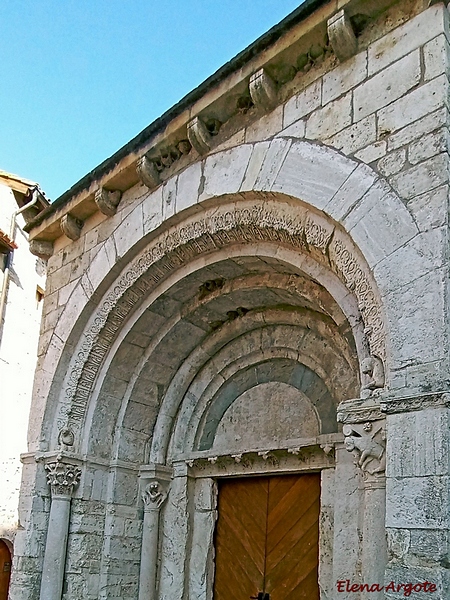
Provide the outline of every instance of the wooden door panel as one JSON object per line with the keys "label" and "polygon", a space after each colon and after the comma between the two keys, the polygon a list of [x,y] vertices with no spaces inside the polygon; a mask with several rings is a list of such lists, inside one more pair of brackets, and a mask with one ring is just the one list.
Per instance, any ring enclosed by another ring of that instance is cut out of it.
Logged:
{"label": "wooden door panel", "polygon": [[263,589],[268,493],[268,477],[219,481],[218,512],[218,518],[215,537],[216,559],[214,590],[214,600],[247,600]]}
{"label": "wooden door panel", "polygon": [[11,562],[12,558],[8,547],[4,541],[0,539],[0,600],[7,600],[9,586],[11,566]]}
{"label": "wooden door panel", "polygon": [[307,474],[302,475],[244,478],[219,482],[218,515],[215,538],[216,560],[214,591],[214,600],[246,600],[262,591],[269,593],[271,600],[319,600],[318,577],[318,528],[320,493],[320,474]]}
{"label": "wooden door panel", "polygon": [[276,481],[277,477],[271,478],[269,485],[269,504],[266,549],[266,591],[270,593],[271,600],[305,599],[312,600],[319,599],[318,578],[318,542],[319,530],[318,525],[320,505],[320,474],[305,474],[305,475],[280,477],[280,481]]}

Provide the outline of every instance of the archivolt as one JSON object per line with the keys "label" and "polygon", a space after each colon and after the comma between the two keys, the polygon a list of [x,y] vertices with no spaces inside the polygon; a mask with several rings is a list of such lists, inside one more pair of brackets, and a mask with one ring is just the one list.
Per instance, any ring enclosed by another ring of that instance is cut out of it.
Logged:
{"label": "archivolt", "polygon": [[268,197],[263,193],[252,193],[248,201],[242,193],[237,204],[230,198],[220,206],[205,210],[201,216],[194,215],[160,235],[138,256],[129,264],[103,299],[92,318],[80,342],[65,384],[65,398],[60,407],[58,426],[70,425],[74,430],[78,430],[84,418],[88,401],[99,369],[124,322],[146,296],[173,272],[203,255],[240,244],[271,243],[310,257],[334,273],[356,298],[365,327],[370,352],[384,359],[386,354],[384,318],[373,279],[365,261],[346,233],[328,218],[307,208],[296,199],[281,195]]}

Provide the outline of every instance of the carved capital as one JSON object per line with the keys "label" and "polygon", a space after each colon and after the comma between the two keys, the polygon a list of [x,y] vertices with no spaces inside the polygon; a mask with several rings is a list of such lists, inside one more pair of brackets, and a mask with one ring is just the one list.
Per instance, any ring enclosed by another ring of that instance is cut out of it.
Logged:
{"label": "carved capital", "polygon": [[71,497],[72,493],[79,483],[81,475],[81,468],[75,465],[64,463],[58,460],[57,461],[45,464],[45,468],[47,472],[47,482],[51,488],[52,496],[62,496]]}
{"label": "carved capital", "polygon": [[384,421],[368,422],[362,424],[347,424],[343,426],[344,442],[346,449],[354,454],[357,460],[356,463],[361,469],[366,480],[376,479],[384,476],[386,465],[386,459],[385,452],[386,448],[385,435],[385,428]]}
{"label": "carved capital", "polygon": [[277,101],[277,92],[275,83],[266,72],[264,69],[260,69],[250,77],[249,85],[249,89],[252,101],[257,106],[261,106],[266,110],[273,108]]}
{"label": "carved capital", "polygon": [[114,191],[109,191],[102,187],[95,194],[94,200],[98,208],[101,212],[107,216],[113,216],[116,214],[117,208],[120,202],[122,193],[118,190]]}
{"label": "carved capital", "polygon": [[29,243],[29,249],[32,254],[44,260],[48,260],[53,254],[54,249],[53,247],[53,243],[49,241],[43,240],[31,240]]}
{"label": "carved capital", "polygon": [[148,482],[142,493],[142,497],[144,505],[144,510],[147,511],[159,510],[167,498],[169,483],[163,480],[153,479]]}
{"label": "carved capital", "polygon": [[187,124],[187,131],[188,139],[191,144],[199,154],[205,154],[210,150],[211,146],[211,135],[203,121],[200,118],[196,117]]}
{"label": "carved capital", "polygon": [[82,220],[75,217],[69,213],[62,217],[60,224],[61,229],[63,233],[70,239],[74,241],[78,240],[80,237],[82,228],[84,224]]}
{"label": "carved capital", "polygon": [[330,43],[335,54],[341,63],[357,53],[357,40],[350,21],[343,8],[327,21],[327,30]]}
{"label": "carved capital", "polygon": [[136,167],[136,171],[138,176],[140,180],[144,185],[150,189],[157,187],[160,183],[160,176],[155,164],[151,161],[145,155],[137,161]]}

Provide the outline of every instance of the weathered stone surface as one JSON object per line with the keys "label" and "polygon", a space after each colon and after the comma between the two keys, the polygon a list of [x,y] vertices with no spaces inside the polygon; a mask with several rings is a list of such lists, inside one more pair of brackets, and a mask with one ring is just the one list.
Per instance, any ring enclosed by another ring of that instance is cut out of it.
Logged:
{"label": "weathered stone surface", "polygon": [[369,74],[372,74],[385,68],[392,63],[400,59],[436,36],[437,34],[448,30],[447,22],[448,18],[445,10],[442,5],[438,5],[422,13],[396,29],[384,36],[378,41],[372,44],[368,52],[368,60]]}
{"label": "weathered stone surface", "polygon": [[449,529],[449,517],[447,508],[449,500],[449,476],[433,476],[424,477],[413,477],[405,478],[391,477],[387,479],[387,491],[386,526],[408,529]]}
{"label": "weathered stone surface", "polygon": [[352,108],[352,98],[350,93],[341,98],[329,103],[323,108],[317,110],[308,118],[306,126],[306,137],[310,139],[321,139],[328,138],[351,124],[352,120],[351,112]]}
{"label": "weathered stone surface", "polygon": [[379,132],[391,132],[396,131],[418,120],[428,114],[433,112],[439,108],[448,105],[447,97],[448,81],[445,76],[441,76],[410,92],[403,97],[397,100],[385,108],[381,109],[378,114],[378,124]]}
{"label": "weathered stone surface", "polygon": [[322,80],[320,79],[310,85],[301,92],[287,101],[284,108],[283,128],[287,127],[296,121],[306,116],[321,105],[322,84]]}
{"label": "weathered stone surface", "polygon": [[356,151],[375,142],[376,138],[376,122],[374,114],[369,116],[346,128],[326,141],[332,146],[342,151],[346,154],[352,154]]}
{"label": "weathered stone surface", "polygon": [[[418,49],[407,56],[395,63],[356,88],[354,92],[354,102],[355,120],[361,119],[400,98],[419,83],[421,77],[420,56]],[[399,81],[398,73],[401,72],[402,76]]]}
{"label": "weathered stone surface", "polygon": [[330,72],[324,75],[322,87],[322,104],[324,105],[340,96],[349,90],[355,87],[363,81],[367,76],[367,57],[366,52],[361,52],[344,64],[339,66]]}
{"label": "weathered stone surface", "polygon": [[199,198],[199,202],[213,196],[219,196],[225,193],[236,192],[240,189],[252,151],[252,146],[249,144],[228,150],[218,155],[213,155],[206,160],[204,172],[205,184],[203,191]]}
{"label": "weathered stone surface", "polygon": [[326,148],[310,145],[305,142],[295,142],[292,147],[281,168],[271,189],[292,195],[295,189],[301,199],[318,208],[323,208],[342,185],[355,168],[355,164],[342,157],[335,156],[333,162],[329,166],[326,179],[320,177],[330,152]]}

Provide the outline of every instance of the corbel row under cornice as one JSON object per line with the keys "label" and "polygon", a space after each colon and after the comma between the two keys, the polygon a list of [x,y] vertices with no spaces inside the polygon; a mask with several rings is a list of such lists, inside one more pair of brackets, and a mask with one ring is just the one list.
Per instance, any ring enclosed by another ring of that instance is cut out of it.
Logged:
{"label": "corbel row under cornice", "polygon": [[[284,32],[275,42],[215,85],[205,89],[205,93],[183,111],[172,118],[136,151],[133,146],[142,134],[130,142],[130,152],[117,161],[112,157],[96,170],[106,169],[103,174],[86,176],[86,185],[77,192],[84,180],[66,193],[28,225],[30,250],[45,260],[52,255],[54,241],[64,235],[71,240],[77,240],[82,234],[84,222],[98,211],[107,217],[113,216],[118,209],[122,193],[140,182],[152,190],[202,156],[209,153],[252,120],[256,120],[287,99],[285,89],[297,75],[307,71],[327,55],[334,54],[337,61],[344,61],[356,53],[358,46],[357,34],[361,32],[360,25],[355,26],[355,18],[366,4],[361,0],[333,0],[329,2],[311,0],[304,5],[318,6],[306,18]],[[393,3],[388,0],[382,0],[378,5],[378,13],[382,5]],[[116,154],[123,155],[128,145]]]}

